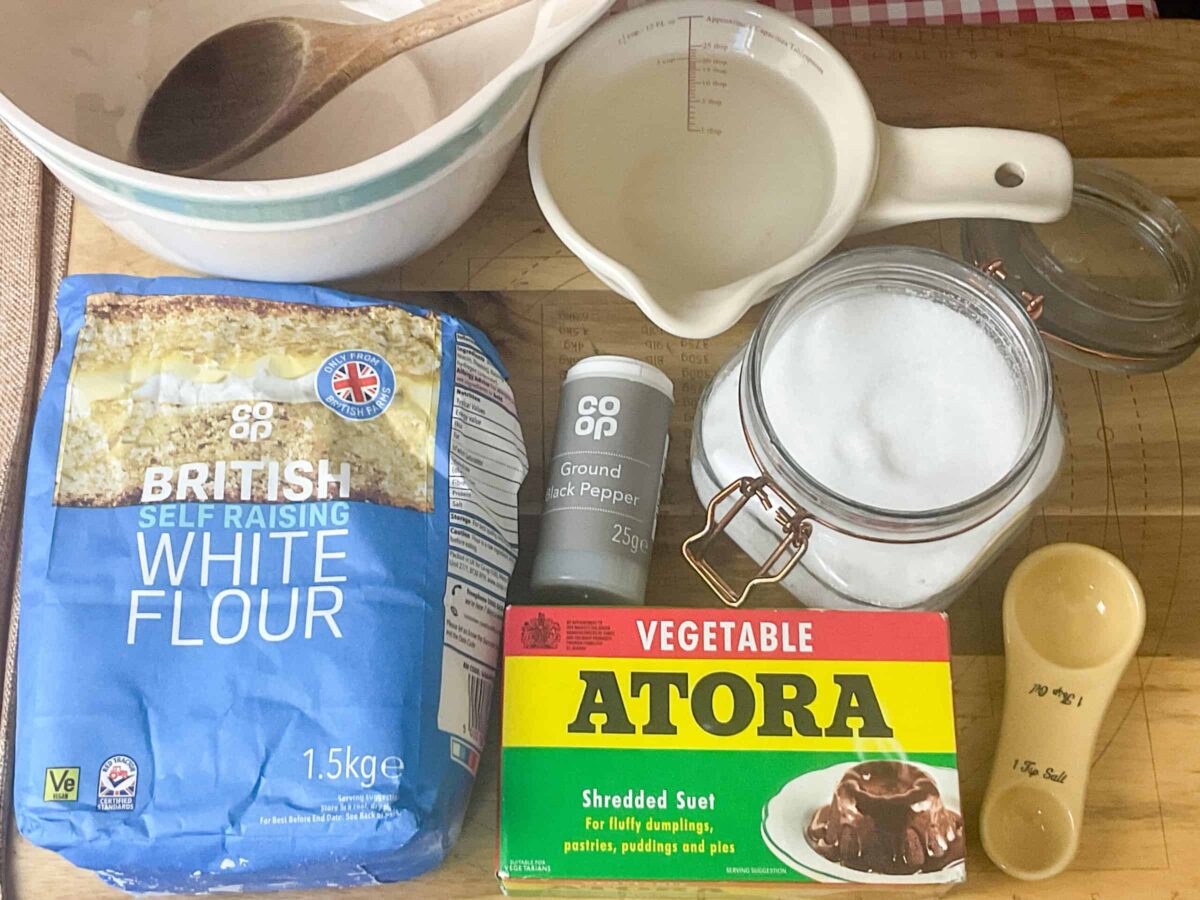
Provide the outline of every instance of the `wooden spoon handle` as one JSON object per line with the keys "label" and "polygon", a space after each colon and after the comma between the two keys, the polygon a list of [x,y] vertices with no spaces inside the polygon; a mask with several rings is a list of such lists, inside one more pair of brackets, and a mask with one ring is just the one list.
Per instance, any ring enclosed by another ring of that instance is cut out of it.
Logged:
{"label": "wooden spoon handle", "polygon": [[526,3],[529,0],[439,0],[439,1],[407,15],[397,20],[374,27],[374,49],[386,59]]}

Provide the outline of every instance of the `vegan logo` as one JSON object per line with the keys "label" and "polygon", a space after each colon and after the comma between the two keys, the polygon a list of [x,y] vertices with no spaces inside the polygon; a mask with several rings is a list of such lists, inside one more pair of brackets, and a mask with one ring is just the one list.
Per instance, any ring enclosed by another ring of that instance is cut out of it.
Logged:
{"label": "vegan logo", "polygon": [[316,375],[316,392],[320,402],[343,418],[355,421],[369,420],[382,414],[388,408],[395,394],[396,384],[394,372],[389,363],[378,354],[364,350],[346,350],[332,355],[321,365]]}
{"label": "vegan logo", "polygon": [[246,403],[236,405],[233,409],[231,417],[234,424],[229,429],[230,439],[256,442],[270,437],[273,427],[271,420],[273,413],[273,405],[265,401],[259,401],[252,404]]}
{"label": "vegan logo", "polygon": [[137,789],[138,766],[132,758],[122,755],[115,755],[108,758],[100,767],[97,797],[97,808],[104,811],[117,810],[133,810]]}
{"label": "vegan logo", "polygon": [[78,800],[80,767],[47,767],[45,771],[44,793],[43,797],[44,801],[63,802],[69,802]]}
{"label": "vegan logo", "polygon": [[590,436],[596,441],[616,434],[618,430],[618,417],[621,407],[621,403],[618,397],[610,395],[599,397],[586,395],[580,398],[577,407],[578,417],[575,424],[575,434],[582,437]]}
{"label": "vegan logo", "polygon": [[521,640],[524,647],[530,649],[552,649],[558,646],[561,635],[561,627],[556,620],[546,617],[544,613],[539,612],[537,617],[524,623],[521,630]]}

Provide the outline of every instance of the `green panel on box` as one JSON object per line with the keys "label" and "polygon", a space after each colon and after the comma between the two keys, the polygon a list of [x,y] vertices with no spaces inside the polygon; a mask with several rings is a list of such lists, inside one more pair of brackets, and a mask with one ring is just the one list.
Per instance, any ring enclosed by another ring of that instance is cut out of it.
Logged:
{"label": "green panel on box", "polygon": [[[852,755],[842,752],[748,752],[645,750],[514,747],[503,750],[501,773],[500,870],[502,877],[524,878],[738,881],[806,881],[811,880],[781,862],[763,841],[762,821],[764,805],[795,777],[831,767],[845,767],[867,759],[890,758],[883,754]],[[585,805],[585,795],[595,803],[593,792],[625,799],[666,798],[666,808],[601,808]],[[908,762],[954,769],[957,760],[954,753],[909,754]]]}

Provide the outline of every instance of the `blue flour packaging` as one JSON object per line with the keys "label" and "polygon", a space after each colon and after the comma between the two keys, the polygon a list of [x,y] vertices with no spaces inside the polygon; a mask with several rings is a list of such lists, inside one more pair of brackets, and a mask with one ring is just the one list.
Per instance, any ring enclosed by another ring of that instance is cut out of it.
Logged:
{"label": "blue flour packaging", "polygon": [[525,451],[511,391],[496,353],[483,334],[450,316],[316,288],[193,280],[84,276],[66,280],[58,300],[63,339],[36,421],[29,467],[22,564],[15,806],[23,835],[129,891],[173,891],[361,884],[409,878],[438,864],[457,838],[483,742],[496,670],[503,602],[516,553],[516,492],[526,472]]}

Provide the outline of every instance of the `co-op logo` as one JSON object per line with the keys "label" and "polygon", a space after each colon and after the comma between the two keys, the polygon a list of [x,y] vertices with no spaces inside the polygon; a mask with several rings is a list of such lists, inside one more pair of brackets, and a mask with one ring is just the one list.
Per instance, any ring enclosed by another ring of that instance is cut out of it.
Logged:
{"label": "co-op logo", "polygon": [[263,401],[252,403],[244,403],[235,405],[232,411],[231,418],[233,423],[229,429],[229,435],[232,440],[255,442],[269,438],[273,431],[272,418],[274,409],[271,403]]}
{"label": "co-op logo", "polygon": [[591,395],[585,395],[579,401],[577,407],[578,417],[575,424],[575,434],[582,437],[590,436],[596,441],[614,435],[618,432],[618,416],[622,406],[619,397],[609,395],[598,397]]}

